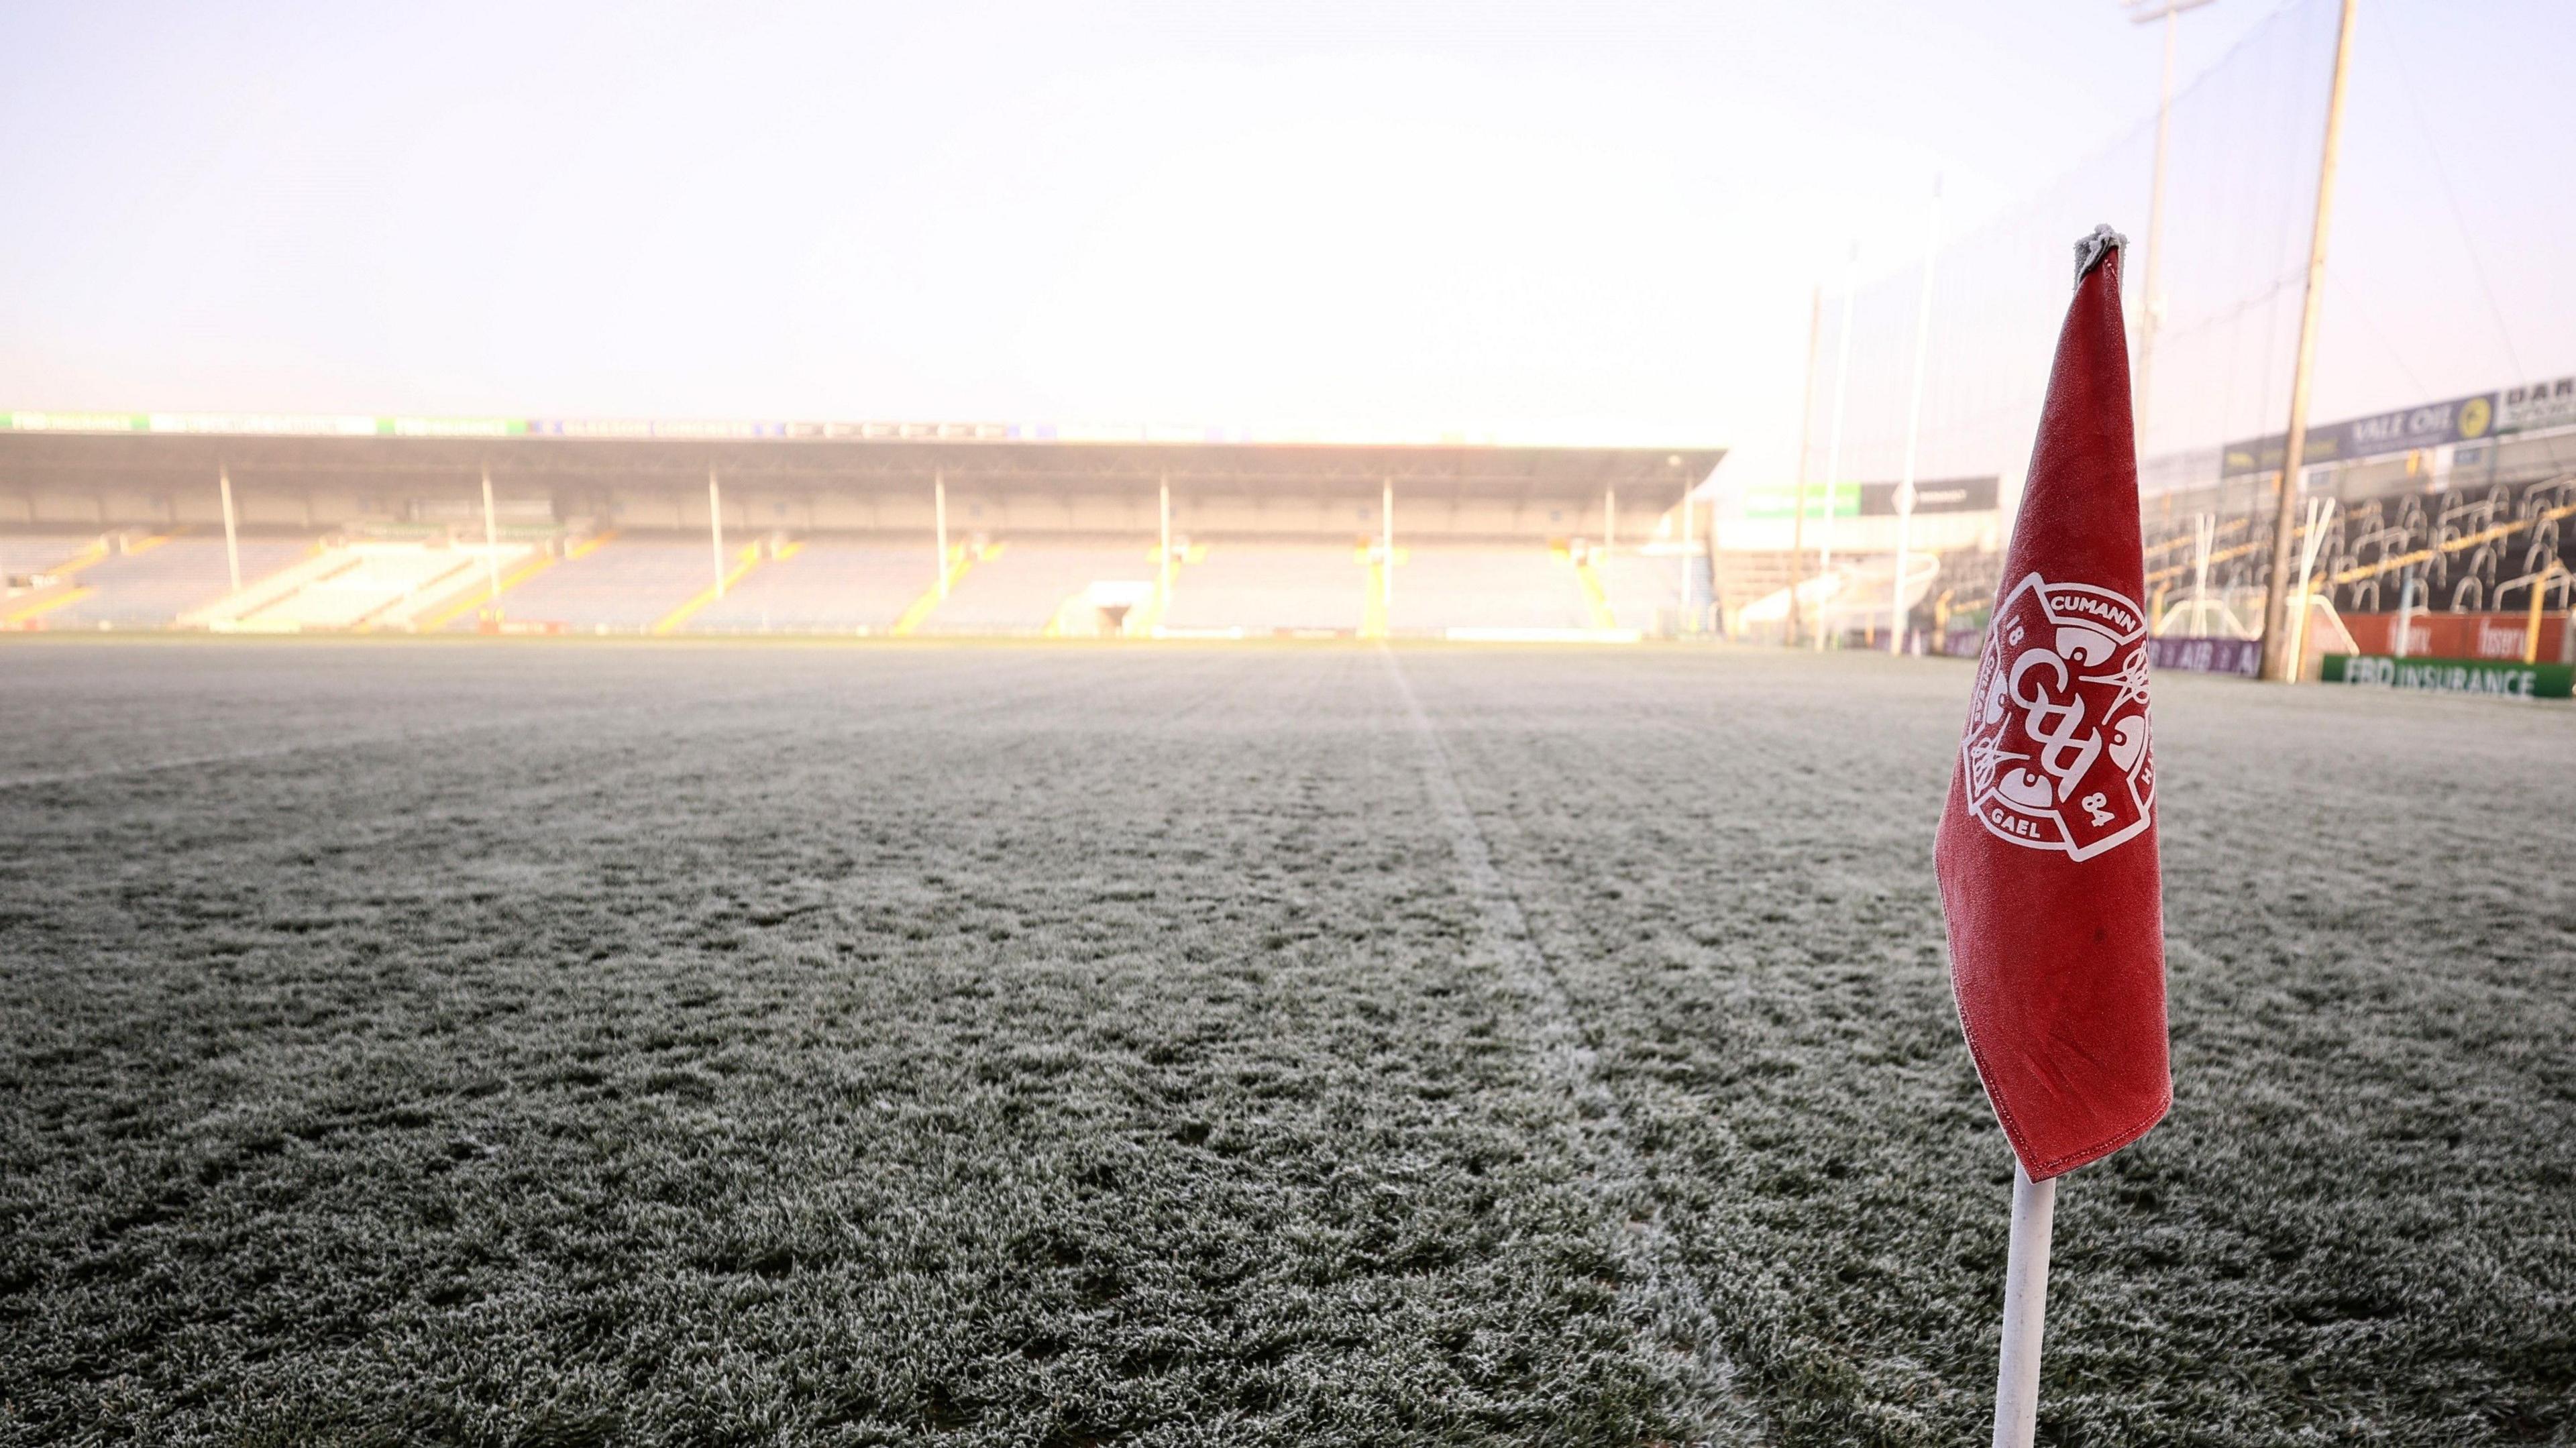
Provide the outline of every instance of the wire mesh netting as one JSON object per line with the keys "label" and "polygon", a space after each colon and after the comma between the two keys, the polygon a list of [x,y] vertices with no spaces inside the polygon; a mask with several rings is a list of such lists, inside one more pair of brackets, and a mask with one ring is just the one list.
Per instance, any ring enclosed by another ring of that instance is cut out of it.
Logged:
{"label": "wire mesh netting", "polygon": [[[1854,285],[1826,298],[1806,449],[1810,480],[1802,570],[1839,569],[1842,600],[1818,610],[1830,628],[1883,636],[1901,593],[1908,623],[1935,638],[1978,621],[2019,493],[2073,272],[2073,241],[2105,222],[2130,238],[2123,279],[2131,342],[2152,611],[2161,632],[2251,638],[2261,623],[2340,13],[2338,0],[2292,0],[2260,22],[2208,72],[2179,86],[2161,121],[2154,115],[2022,203],[1943,235],[1934,197],[1921,217],[1863,242]],[[2304,522],[2291,557],[2335,611],[2468,611],[2567,605],[2571,584],[2560,564],[2560,536],[2574,533],[2576,404],[2552,413],[2545,386],[2425,402],[2384,420],[2310,424],[2299,512],[2320,534],[2310,550]],[[1935,486],[1946,496],[1994,509],[1984,529],[1939,514]],[[1904,546],[1939,558],[1903,571],[1869,559]],[[1785,525],[1764,529],[1760,505],[1745,509],[1761,544],[1787,547]],[[1900,525],[1893,486],[1911,478],[1919,511]],[[2416,284],[2418,277],[2365,277],[2360,290]],[[2406,646],[2370,634],[2361,624],[2359,647]]]}

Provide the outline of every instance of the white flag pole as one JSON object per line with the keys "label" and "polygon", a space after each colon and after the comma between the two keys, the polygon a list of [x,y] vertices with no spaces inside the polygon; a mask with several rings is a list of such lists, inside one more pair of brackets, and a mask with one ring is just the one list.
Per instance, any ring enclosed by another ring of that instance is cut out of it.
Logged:
{"label": "white flag pole", "polygon": [[1994,1448],[2031,1448],[2034,1438],[2054,1199],[2055,1179],[2032,1182],[2016,1161],[1993,1440]]}

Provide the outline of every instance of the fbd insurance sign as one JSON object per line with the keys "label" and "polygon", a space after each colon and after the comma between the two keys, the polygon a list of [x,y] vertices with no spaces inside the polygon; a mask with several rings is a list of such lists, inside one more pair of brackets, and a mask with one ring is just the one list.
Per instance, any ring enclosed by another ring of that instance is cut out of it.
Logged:
{"label": "fbd insurance sign", "polygon": [[2369,687],[2516,698],[2569,698],[2576,679],[2576,666],[2451,659],[2417,659],[2378,655],[2327,654],[2322,660],[2323,682]]}

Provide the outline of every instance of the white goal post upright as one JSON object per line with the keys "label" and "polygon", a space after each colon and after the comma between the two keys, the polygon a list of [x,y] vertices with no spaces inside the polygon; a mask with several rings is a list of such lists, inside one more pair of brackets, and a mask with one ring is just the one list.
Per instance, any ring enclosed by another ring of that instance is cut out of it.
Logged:
{"label": "white goal post upright", "polygon": [[497,599],[501,591],[497,538],[497,523],[493,489],[488,463],[481,468],[481,483],[486,542],[487,577],[490,598]]}
{"label": "white goal post upright", "polygon": [[2297,343],[2291,376],[2289,407],[2274,508],[2274,528],[2265,591],[2260,676],[2275,682],[2293,682],[2301,667],[2292,650],[2286,597],[2294,526],[2303,482],[2309,396],[2316,345],[2357,0],[2341,1]]}
{"label": "white goal post upright", "polygon": [[934,513],[936,558],[935,587],[939,597],[945,599],[949,592],[949,555],[944,477],[944,471],[934,470]]}
{"label": "white goal post upright", "polygon": [[231,591],[238,594],[242,586],[238,548],[236,518],[232,487],[229,480],[228,465],[219,462],[219,486],[225,532],[226,553]]}
{"label": "white goal post upright", "polygon": [[2306,535],[2302,542],[2297,597],[2297,614],[2291,636],[2291,665],[2287,682],[2298,682],[2304,671],[2305,640],[2311,603],[2311,586],[2315,563],[2323,543],[2325,526],[2331,519],[2336,506],[2332,499],[2318,498],[2308,501]]}
{"label": "white goal post upright", "polygon": [[724,596],[726,571],[722,533],[720,493],[716,471],[711,466],[708,476],[708,489],[710,510],[711,550],[714,572],[714,596],[720,600]]}
{"label": "white goal post upright", "polygon": [[1698,632],[1697,617],[1693,610],[1695,567],[1694,511],[1691,485],[1686,483],[1681,499],[1682,575],[1680,589],[1681,632],[1688,636]]}
{"label": "white goal post upright", "polygon": [[2032,1182],[2016,1159],[1992,1448],[2030,1448],[2034,1441],[2053,1214],[2055,1179]]}
{"label": "white goal post upright", "polygon": [[1811,292],[1810,329],[1803,383],[1800,441],[1794,488],[1787,623],[1785,647],[1797,648],[1803,628],[1801,597],[1803,591],[1804,533],[1807,506],[1823,291],[1820,283]]}
{"label": "white goal post upright", "polygon": [[1391,611],[1395,554],[1393,535],[1393,504],[1392,481],[1391,476],[1382,479],[1381,550],[1381,606]]}
{"label": "white goal post upright", "polygon": [[[1853,324],[1853,307],[1856,294],[1859,244],[1854,242],[1847,257],[1837,349],[1836,375],[1824,486],[1825,500],[1818,554],[1819,581],[1830,576],[1835,529],[1836,490],[1840,481]],[[1831,630],[1826,626],[1826,613],[1821,599],[1814,646],[1820,651],[1826,647]]]}
{"label": "white goal post upright", "polygon": [[1897,519],[1897,544],[1891,594],[1891,624],[1889,648],[1891,655],[1902,654],[1906,624],[1905,577],[1909,561],[1910,525],[1915,491],[1921,416],[1927,361],[1935,259],[1938,245],[1942,182],[1936,175],[1927,218],[1926,241],[1917,313],[1914,357],[1901,481],[1893,498]]}

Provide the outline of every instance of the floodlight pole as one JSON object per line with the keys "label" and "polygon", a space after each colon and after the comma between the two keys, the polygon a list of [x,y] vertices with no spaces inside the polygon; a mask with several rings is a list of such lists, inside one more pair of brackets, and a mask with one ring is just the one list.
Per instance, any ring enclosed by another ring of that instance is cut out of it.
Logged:
{"label": "floodlight pole", "polygon": [[711,466],[708,477],[711,535],[711,551],[714,570],[714,593],[717,599],[722,599],[725,592],[725,561],[722,535],[720,494],[716,471]]}
{"label": "floodlight pole", "polygon": [[2291,563],[2292,531],[2297,514],[2311,378],[2322,295],[2334,185],[2358,0],[2342,0],[2294,370],[2266,588],[2261,666],[2262,677],[2288,682],[2298,670],[2298,660],[2291,658],[2286,598]]}
{"label": "floodlight pole", "polygon": [[1937,248],[1942,184],[1936,175],[1927,222],[1926,243],[1919,296],[1915,348],[1902,476],[1894,497],[1898,523],[1895,575],[1892,585],[1889,653],[1902,654],[1905,629],[1904,581],[1909,559],[1910,527],[1918,459],[1919,431],[1927,362],[1935,253]]}
{"label": "floodlight pole", "polygon": [[2032,1182],[2016,1160],[1992,1448],[2030,1448],[2034,1440],[2053,1212],[2055,1179]]}
{"label": "floodlight pole", "polygon": [[[1826,498],[1818,561],[1819,579],[1830,577],[1835,527],[1837,491],[1842,474],[1842,450],[1851,349],[1854,299],[1856,294],[1859,245],[1855,241],[1848,255],[1845,272],[1832,418],[1830,430],[1825,485]],[[1826,647],[1830,630],[1820,616],[1814,645],[1819,651]]]}
{"label": "floodlight pole", "polygon": [[937,561],[935,573],[937,595],[944,600],[949,594],[949,576],[947,517],[943,471],[934,469],[934,512]]}
{"label": "floodlight pole", "polygon": [[225,532],[226,550],[231,592],[238,593],[242,586],[234,499],[229,479],[228,466],[219,462],[219,486]]}
{"label": "floodlight pole", "polygon": [[497,546],[497,523],[493,489],[488,464],[481,469],[482,496],[487,550],[487,575],[490,598],[497,599],[501,591]]}
{"label": "floodlight pole", "polygon": [[1819,283],[1811,293],[1810,331],[1803,396],[1800,444],[1794,492],[1792,538],[1786,646],[1796,648],[1803,630],[1800,593],[1803,582],[1804,529],[1816,385],[1817,355],[1820,340],[1822,289]]}

